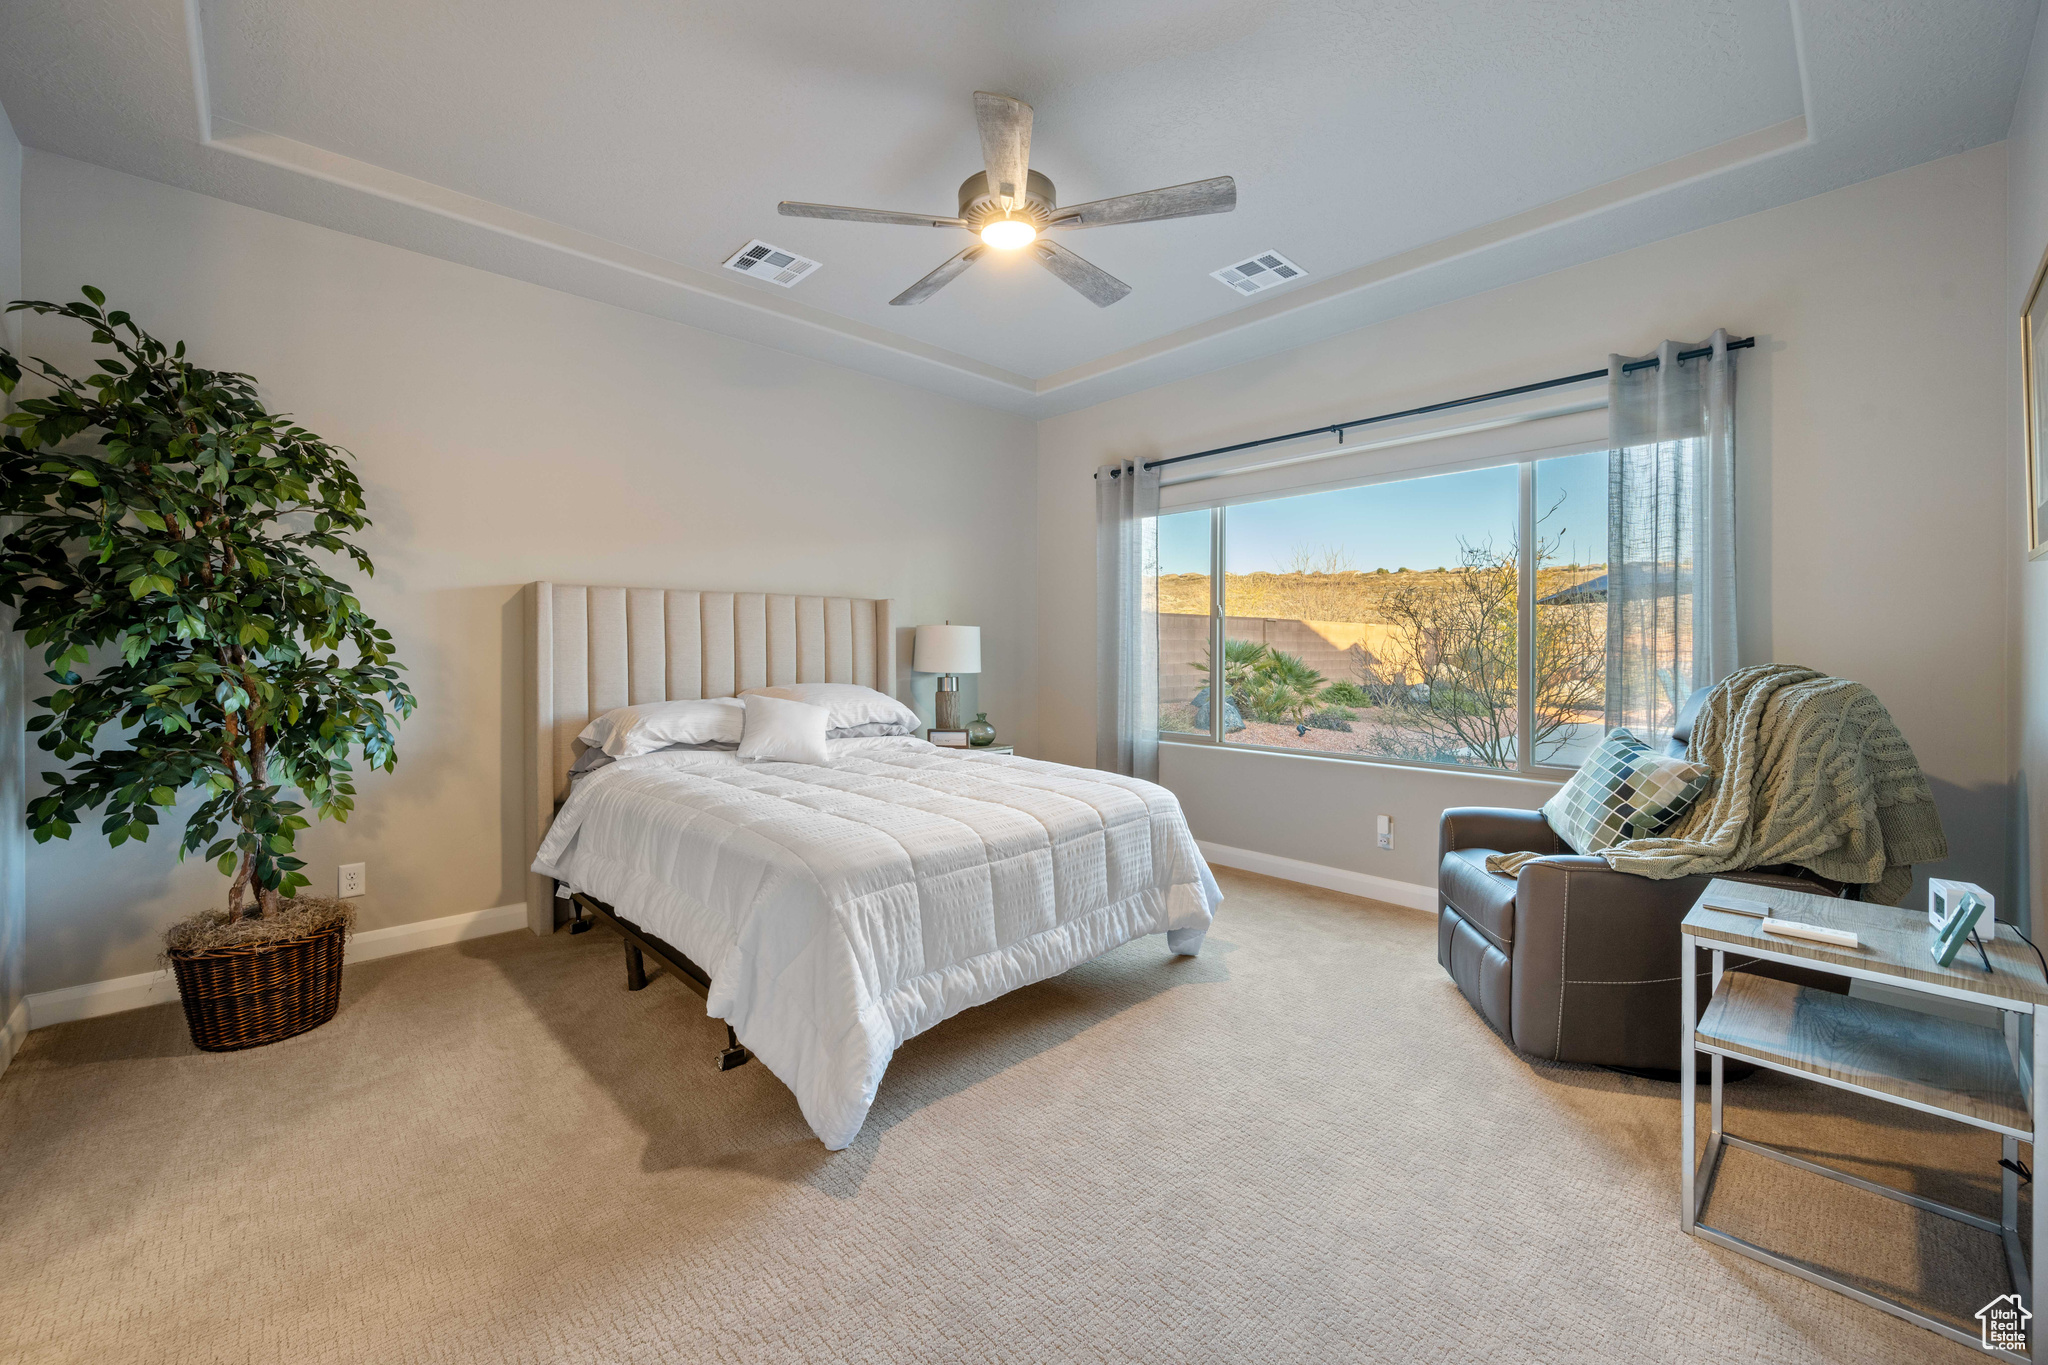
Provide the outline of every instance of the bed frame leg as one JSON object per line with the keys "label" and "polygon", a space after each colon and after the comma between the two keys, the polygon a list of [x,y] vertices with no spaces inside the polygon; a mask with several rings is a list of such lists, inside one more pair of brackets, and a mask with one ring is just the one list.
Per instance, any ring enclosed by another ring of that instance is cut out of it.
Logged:
{"label": "bed frame leg", "polygon": [[[572,900],[578,916],[578,930],[589,928],[600,918],[620,933],[626,960],[627,988],[631,991],[640,991],[649,985],[644,956],[651,954],[669,973],[702,995],[708,995],[711,983],[709,976],[687,958],[658,938],[643,936],[636,927],[616,919],[610,907],[594,901],[585,906],[580,895]],[[714,1069],[722,1072],[732,1070],[752,1060],[752,1054],[740,1044],[735,1031],[728,1022],[726,1047],[713,1053]],[[593,918],[586,921],[581,917],[587,908]]]}
{"label": "bed frame leg", "polygon": [[714,1068],[719,1071],[727,1071],[744,1064],[751,1059],[751,1053],[739,1045],[736,1034],[729,1023],[727,1026],[728,1046],[714,1055]]}
{"label": "bed frame leg", "polygon": [[[587,918],[582,902],[573,894],[566,897],[571,907],[572,917],[570,931],[571,935],[587,932],[594,926],[594,920]],[[556,898],[561,900],[563,888],[559,880],[551,882],[555,888]]]}

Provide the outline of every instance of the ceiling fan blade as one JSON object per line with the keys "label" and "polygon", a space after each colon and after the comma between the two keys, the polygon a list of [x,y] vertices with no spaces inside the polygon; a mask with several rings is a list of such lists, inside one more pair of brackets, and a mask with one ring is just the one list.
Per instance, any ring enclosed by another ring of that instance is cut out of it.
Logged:
{"label": "ceiling fan blade", "polygon": [[787,201],[778,204],[778,212],[785,216],[900,225],[965,228],[969,225],[960,218]]}
{"label": "ceiling fan blade", "polygon": [[990,193],[1005,210],[1021,209],[1025,203],[1033,111],[1030,105],[1010,97],[977,91],[974,100]]}
{"label": "ceiling fan blade", "polygon": [[1176,186],[1095,201],[1056,210],[1048,224],[1048,228],[1087,227],[1150,221],[1233,211],[1236,205],[1234,178],[1226,176]]}
{"label": "ceiling fan blade", "polygon": [[986,252],[993,249],[984,244],[978,242],[960,252],[938,267],[889,302],[894,306],[905,306],[919,304],[927,300],[952,280],[964,272]]}
{"label": "ceiling fan blade", "polygon": [[1099,307],[1106,307],[1118,301],[1131,292],[1131,287],[1057,244],[1042,238],[1032,244],[1030,249],[1045,268]]}

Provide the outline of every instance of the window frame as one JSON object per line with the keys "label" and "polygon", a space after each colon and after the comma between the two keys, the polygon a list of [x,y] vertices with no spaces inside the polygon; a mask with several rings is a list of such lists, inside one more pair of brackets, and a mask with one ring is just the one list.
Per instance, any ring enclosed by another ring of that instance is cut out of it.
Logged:
{"label": "window frame", "polygon": [[1518,471],[1517,698],[1516,761],[1513,767],[1492,767],[1231,741],[1224,739],[1224,707],[1210,702],[1210,733],[1160,730],[1159,743],[1502,778],[1564,782],[1579,770],[1579,766],[1529,762],[1533,747],[1536,589],[1536,467],[1543,461],[1605,450],[1605,443],[1580,441],[1473,460],[1433,463],[1249,497],[1231,497],[1226,491],[1207,507],[1182,507],[1160,512],[1160,517],[1206,510],[1210,517],[1210,558],[1209,647],[1211,660],[1222,659],[1225,644],[1227,516],[1228,508],[1322,492],[1416,479],[1473,469],[1515,466]]}

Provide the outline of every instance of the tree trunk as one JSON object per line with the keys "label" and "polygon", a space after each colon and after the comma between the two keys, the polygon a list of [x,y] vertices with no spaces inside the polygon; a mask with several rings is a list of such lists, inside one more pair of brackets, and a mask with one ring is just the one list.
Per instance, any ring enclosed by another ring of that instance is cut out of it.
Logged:
{"label": "tree trunk", "polygon": [[[253,790],[260,790],[267,785],[267,727],[251,723],[248,730],[248,755],[250,771],[250,785]],[[275,914],[278,908],[279,895],[275,890],[258,885],[256,889],[258,917]],[[256,690],[245,669],[244,677],[251,697],[255,695]]]}
{"label": "tree trunk", "polygon": [[239,863],[237,872],[231,884],[228,906],[228,919],[231,923],[240,916],[242,896],[253,871],[253,857],[245,853]]}

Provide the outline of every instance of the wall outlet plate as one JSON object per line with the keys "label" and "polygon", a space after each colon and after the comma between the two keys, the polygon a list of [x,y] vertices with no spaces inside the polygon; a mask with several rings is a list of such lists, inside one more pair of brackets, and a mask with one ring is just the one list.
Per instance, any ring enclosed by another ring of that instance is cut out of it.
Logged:
{"label": "wall outlet plate", "polygon": [[360,897],[366,894],[366,863],[359,862],[340,865],[339,872],[338,898],[351,898]]}
{"label": "wall outlet plate", "polygon": [[1393,850],[1393,837],[1391,816],[1382,814],[1377,817],[1377,837],[1378,847],[1383,850]]}

